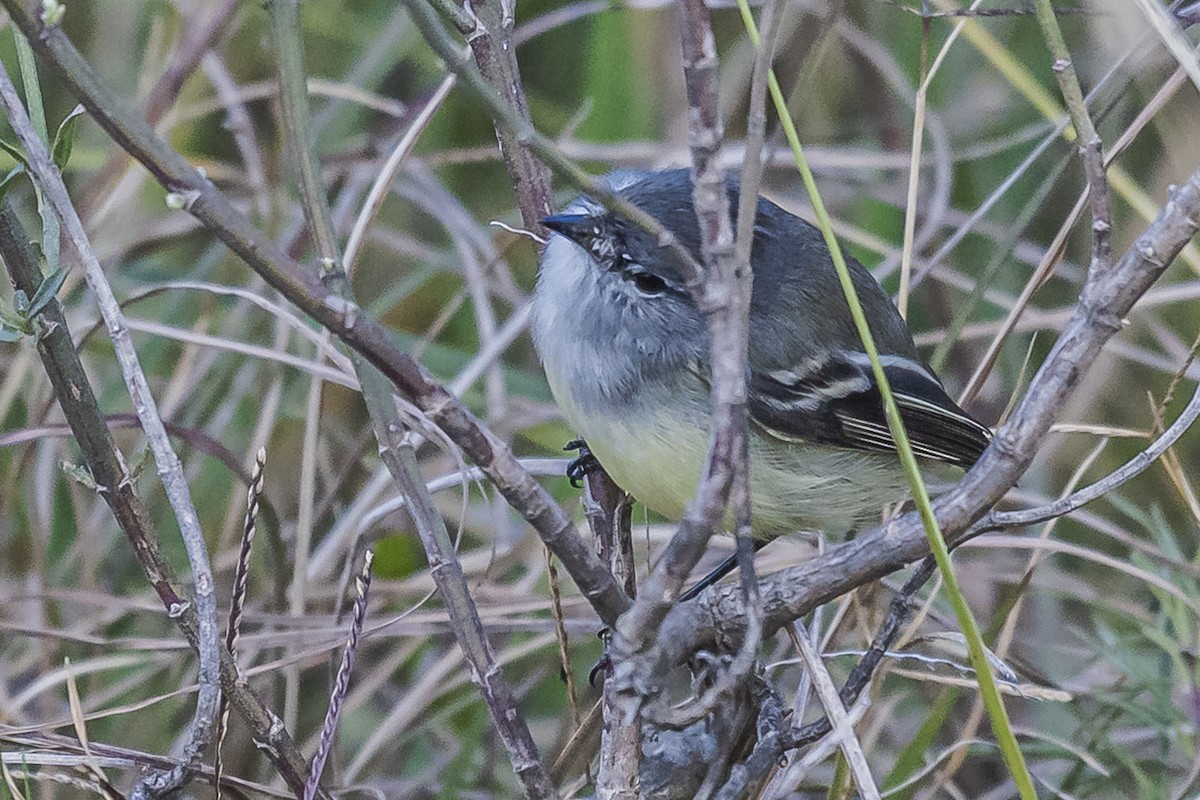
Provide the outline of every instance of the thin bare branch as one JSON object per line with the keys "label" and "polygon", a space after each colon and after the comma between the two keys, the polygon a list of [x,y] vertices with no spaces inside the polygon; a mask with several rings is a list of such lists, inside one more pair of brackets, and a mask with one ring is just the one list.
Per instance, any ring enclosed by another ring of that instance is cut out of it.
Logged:
{"label": "thin bare branch", "polygon": [[1108,270],[1111,260],[1111,223],[1110,198],[1103,145],[1093,123],[1068,49],[1050,0],[1036,0],[1037,17],[1053,58],[1052,67],[1072,120],[1088,186],[1092,215],[1092,256],[1089,272]]}
{"label": "thin bare branch", "polygon": [[797,627],[794,638],[801,658],[812,680],[814,688],[824,707],[833,729],[830,735],[835,737],[849,765],[860,795],[867,800],[879,800],[880,792],[871,774],[860,742],[836,688],[816,646],[803,628]]}
{"label": "thin bare branch", "polygon": [[504,745],[526,796],[530,798],[557,798],[558,794],[542,761],[513,691],[505,679],[470,593],[448,531],[419,474],[410,434],[397,429],[380,438],[380,454],[408,500],[407,507],[427,555],[430,572],[436,583],[458,643],[471,667],[471,677],[483,696],[494,726]]}
{"label": "thin bare branch", "polygon": [[180,529],[191,570],[198,627],[199,679],[200,690],[181,765],[168,773],[154,775],[140,782],[133,796],[166,794],[180,787],[196,769],[210,741],[219,698],[219,669],[218,636],[213,580],[207,549],[183,469],[157,411],[157,407],[126,326],[122,310],[95,255],[58,170],[41,138],[37,135],[6,71],[0,64],[0,104],[28,159],[29,171],[85,271],[85,277],[105,321],[132,402],[153,453],[158,473]]}
{"label": "thin bare branch", "polygon": [[[768,698],[760,710],[758,741],[746,761],[734,767],[728,780],[717,796],[718,800],[732,800],[743,795],[747,788],[763,781],[786,751],[810,744],[828,735],[833,728],[828,716],[800,727],[786,728],[781,709],[777,710]],[[850,709],[870,682],[879,663],[896,640],[910,615],[914,597],[936,570],[936,561],[928,555],[919,565],[889,605],[888,613],[866,652],[853,669],[839,693],[844,708]]]}
{"label": "thin bare branch", "polygon": [[[200,636],[195,607],[182,598],[169,563],[160,553],[158,537],[149,512],[137,492],[126,465],[113,440],[74,345],[68,325],[57,300],[52,300],[43,311],[45,331],[38,337],[38,350],[62,410],[78,443],[92,480],[130,543],[141,568],[162,603],[193,649],[198,649]],[[307,765],[284,726],[244,684],[228,651],[221,647],[220,686],[247,723],[284,780],[297,795],[303,790]],[[0,254],[17,287],[33,295],[42,280],[36,256],[28,245],[29,239],[7,202],[0,202]]]}
{"label": "thin bare branch", "polygon": [[454,87],[455,79],[453,75],[447,75],[428,99],[405,133],[397,143],[379,171],[348,238],[343,258],[346,274],[351,274],[361,251],[367,232],[389,194],[396,176],[415,146],[418,139]]}
{"label": "thin bare branch", "polygon": [[1144,471],[1173,446],[1200,416],[1200,386],[1174,422],[1148,447],[1125,464],[1102,479],[1052,503],[1036,508],[1013,511],[992,511],[972,526],[964,538],[996,530],[1033,525],[1063,516],[1109,493]]}

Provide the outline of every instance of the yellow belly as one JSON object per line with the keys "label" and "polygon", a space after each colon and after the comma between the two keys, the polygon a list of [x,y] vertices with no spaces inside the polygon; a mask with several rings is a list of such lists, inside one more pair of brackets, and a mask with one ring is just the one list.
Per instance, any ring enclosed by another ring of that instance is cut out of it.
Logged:
{"label": "yellow belly", "polygon": [[[891,456],[809,444],[783,442],[757,430],[752,424],[749,444],[752,518],[755,535],[765,539],[806,530],[823,530],[835,536],[878,520],[884,505],[904,498],[907,484],[897,460]],[[650,509],[672,520],[679,520],[694,495],[707,457],[709,433],[705,428],[667,414],[642,411],[619,417],[582,414],[569,402],[560,401],[560,407],[614,481]]]}

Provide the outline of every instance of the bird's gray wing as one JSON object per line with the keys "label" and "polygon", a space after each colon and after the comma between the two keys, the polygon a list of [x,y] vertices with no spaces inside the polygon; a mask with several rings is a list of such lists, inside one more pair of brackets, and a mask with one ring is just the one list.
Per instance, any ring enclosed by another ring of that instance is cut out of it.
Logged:
{"label": "bird's gray wing", "polygon": [[[782,439],[807,441],[869,451],[895,452],[896,448],[886,421],[881,396],[866,353],[824,353],[785,369],[751,370],[749,381],[749,409],[751,420],[768,433]],[[935,376],[924,365],[903,356],[883,355],[881,359],[915,455],[964,467],[972,466],[992,439],[990,430],[967,414],[951,399]]]}

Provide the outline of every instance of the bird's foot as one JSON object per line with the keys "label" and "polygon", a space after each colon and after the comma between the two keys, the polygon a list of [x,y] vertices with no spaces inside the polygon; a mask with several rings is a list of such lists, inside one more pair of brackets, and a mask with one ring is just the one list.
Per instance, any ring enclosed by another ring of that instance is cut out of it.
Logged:
{"label": "bird's foot", "polygon": [[602,687],[603,680],[611,664],[611,660],[608,651],[608,646],[611,634],[610,629],[606,627],[598,631],[597,636],[603,643],[604,647],[602,655],[592,667],[589,672],[588,681],[591,686],[598,689]]}
{"label": "bird's foot", "polygon": [[566,469],[566,474],[572,486],[576,488],[582,488],[582,481],[588,475],[600,470],[601,466],[583,439],[574,439],[567,443],[563,449],[567,451],[577,450],[579,455],[569,463]]}

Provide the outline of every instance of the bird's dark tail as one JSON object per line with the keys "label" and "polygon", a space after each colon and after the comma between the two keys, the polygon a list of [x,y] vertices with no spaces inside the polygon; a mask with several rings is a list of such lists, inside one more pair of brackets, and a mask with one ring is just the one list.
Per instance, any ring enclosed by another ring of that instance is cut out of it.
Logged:
{"label": "bird's dark tail", "polygon": [[[719,581],[734,570],[737,566],[737,556],[736,552],[722,561],[719,565],[685,592],[680,598],[680,602],[687,602],[695,598],[702,592]],[[757,552],[768,543],[768,540],[755,539],[753,543],[754,551]]]}

